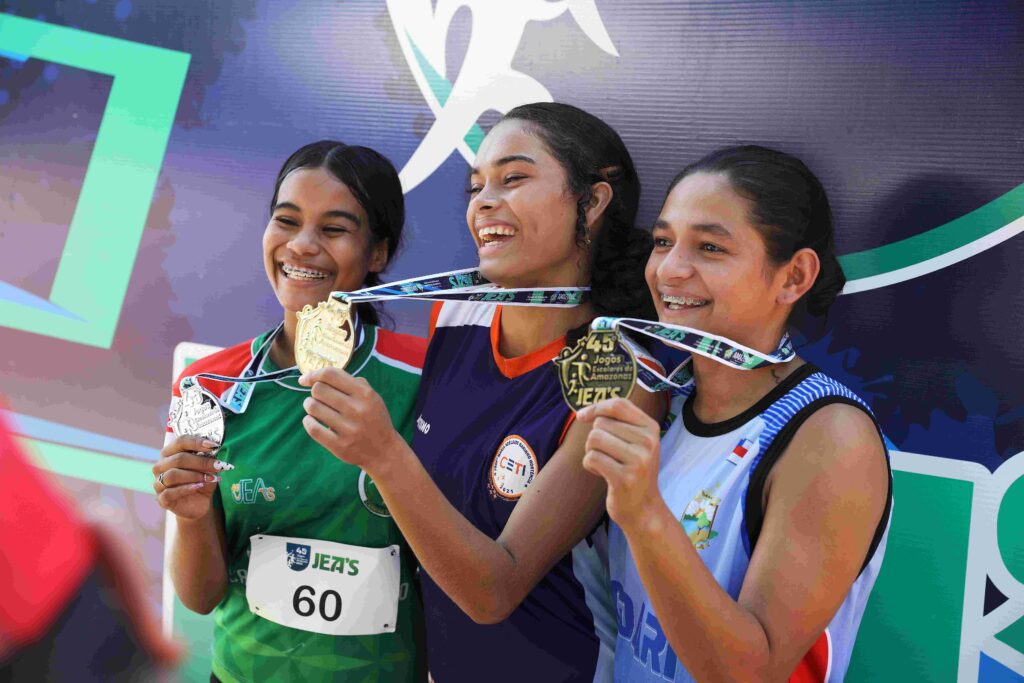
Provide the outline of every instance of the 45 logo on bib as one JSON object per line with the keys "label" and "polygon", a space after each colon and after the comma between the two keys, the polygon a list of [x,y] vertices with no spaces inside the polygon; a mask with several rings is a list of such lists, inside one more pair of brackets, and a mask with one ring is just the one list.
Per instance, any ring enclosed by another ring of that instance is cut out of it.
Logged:
{"label": "45 logo on bib", "polygon": [[516,501],[533,481],[539,468],[538,460],[532,449],[523,437],[516,435],[511,435],[505,438],[495,455],[490,468],[488,488],[493,496]]}
{"label": "45 logo on bib", "polygon": [[309,565],[311,547],[308,545],[291,543],[287,543],[286,548],[286,563],[289,568],[295,571],[302,571]]}

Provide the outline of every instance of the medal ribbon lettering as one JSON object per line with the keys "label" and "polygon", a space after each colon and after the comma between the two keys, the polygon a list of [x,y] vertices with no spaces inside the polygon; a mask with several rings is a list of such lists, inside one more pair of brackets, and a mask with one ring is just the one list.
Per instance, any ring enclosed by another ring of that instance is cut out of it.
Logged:
{"label": "medal ribbon lettering", "polygon": [[[775,352],[766,354],[726,338],[689,327],[632,318],[598,317],[591,324],[591,330],[616,330],[624,342],[634,344],[621,330],[629,330],[655,339],[675,349],[698,354],[738,369],[750,370],[791,361],[796,356],[788,333],[783,335]],[[693,380],[689,357],[666,376],[654,369],[640,364],[638,368],[638,382],[650,392],[681,388]]]}
{"label": "medal ribbon lettering", "polygon": [[463,301],[479,303],[499,303],[503,305],[548,307],[574,307],[584,302],[589,294],[589,287],[531,288],[502,288],[490,282],[475,267],[413,278],[350,292],[333,292],[331,297],[347,303],[409,299],[432,301]]}
{"label": "medal ribbon lettering", "polygon": [[[490,282],[475,267],[417,277],[349,292],[332,292],[330,301],[300,312],[296,340],[297,366],[263,374],[258,371],[277,336],[283,328],[283,323],[272,332],[256,352],[241,376],[235,377],[211,373],[201,373],[183,378],[180,384],[182,394],[199,392],[215,401],[217,411],[222,406],[237,414],[246,411],[255,384],[299,376],[302,372],[329,365],[343,367],[353,352],[362,342],[364,334],[352,305],[362,302],[416,299],[431,301],[446,301],[450,300],[520,306],[557,307],[574,307],[584,302],[589,294],[589,287],[534,288],[501,288]],[[198,382],[203,378],[232,383],[233,387],[222,397],[215,397]],[[175,419],[172,427],[176,431],[191,422]],[[352,326],[334,330],[339,319]],[[349,335],[358,329],[357,343],[353,344]],[[318,323],[317,318],[322,314],[330,315],[326,322]]]}

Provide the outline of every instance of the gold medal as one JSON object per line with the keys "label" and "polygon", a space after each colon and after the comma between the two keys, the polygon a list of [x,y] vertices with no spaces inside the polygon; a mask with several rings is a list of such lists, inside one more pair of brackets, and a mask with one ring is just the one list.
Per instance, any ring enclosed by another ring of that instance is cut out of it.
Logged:
{"label": "gold medal", "polygon": [[636,360],[631,350],[619,342],[617,334],[614,330],[593,330],[572,348],[564,347],[554,362],[558,368],[563,397],[571,409],[575,411],[604,400],[617,397],[628,398],[637,379]]}
{"label": "gold medal", "polygon": [[315,308],[307,304],[297,315],[295,350],[296,363],[300,371],[304,373],[327,367],[344,368],[351,356],[356,344],[356,332],[351,313],[351,304],[332,298],[327,301],[319,303]]}

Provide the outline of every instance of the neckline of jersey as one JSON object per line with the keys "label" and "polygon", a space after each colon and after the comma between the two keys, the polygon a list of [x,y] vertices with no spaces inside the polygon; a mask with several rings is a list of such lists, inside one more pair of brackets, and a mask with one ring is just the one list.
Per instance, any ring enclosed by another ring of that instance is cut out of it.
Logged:
{"label": "neckline of jersey", "polygon": [[565,335],[536,350],[518,357],[506,358],[499,352],[500,326],[502,308],[499,304],[495,310],[490,327],[490,338],[493,358],[495,363],[502,375],[509,379],[514,379],[540,367],[554,358],[565,345],[566,341]]}
{"label": "neckline of jersey", "polygon": [[[377,335],[375,325],[363,324],[362,328],[364,332],[362,343],[356,348],[346,367],[350,368],[349,373],[355,375],[362,368],[376,344]],[[268,352],[257,371],[263,373],[275,372],[282,369],[272,360]],[[290,388],[308,391],[309,389],[298,384],[298,377],[288,377],[274,381]],[[251,346],[251,353],[255,354],[269,334],[273,334],[273,330],[270,330],[253,339]]]}
{"label": "neckline of jersey", "polygon": [[683,406],[682,414],[685,429],[696,436],[707,437],[719,436],[731,432],[748,422],[805,379],[818,371],[817,367],[810,363],[805,363],[775,386],[751,406],[735,416],[722,421],[711,423],[705,423],[695,415],[694,404],[697,393],[696,387],[686,399]]}

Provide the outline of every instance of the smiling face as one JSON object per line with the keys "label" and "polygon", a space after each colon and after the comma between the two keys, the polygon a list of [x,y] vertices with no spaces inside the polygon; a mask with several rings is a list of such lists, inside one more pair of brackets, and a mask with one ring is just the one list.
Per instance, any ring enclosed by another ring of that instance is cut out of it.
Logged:
{"label": "smiling face", "polygon": [[381,271],[386,263],[386,245],[383,241],[373,245],[366,212],[347,186],[322,168],[300,168],[289,174],[281,183],[271,217],[263,237],[264,266],[269,280],[280,303],[286,312],[286,318],[291,318],[307,304],[313,305],[326,300],[332,291],[351,291],[359,288],[369,272]]}
{"label": "smiling face", "polygon": [[573,286],[585,284],[588,278],[584,258],[576,242],[575,226],[577,217],[577,200],[568,192],[566,172],[539,137],[530,130],[530,125],[516,120],[507,120],[495,126],[482,143],[469,179],[470,200],[467,209],[467,223],[479,254],[481,272],[490,280],[505,287],[554,286]]}
{"label": "smiling face", "polygon": [[687,176],[674,187],[667,198],[653,230],[655,245],[647,265],[645,275],[661,321],[692,327],[725,337],[762,351],[773,351],[789,313],[787,283],[791,275],[784,266],[770,261],[760,232],[750,221],[752,203],[735,191],[724,175],[698,172]]}

